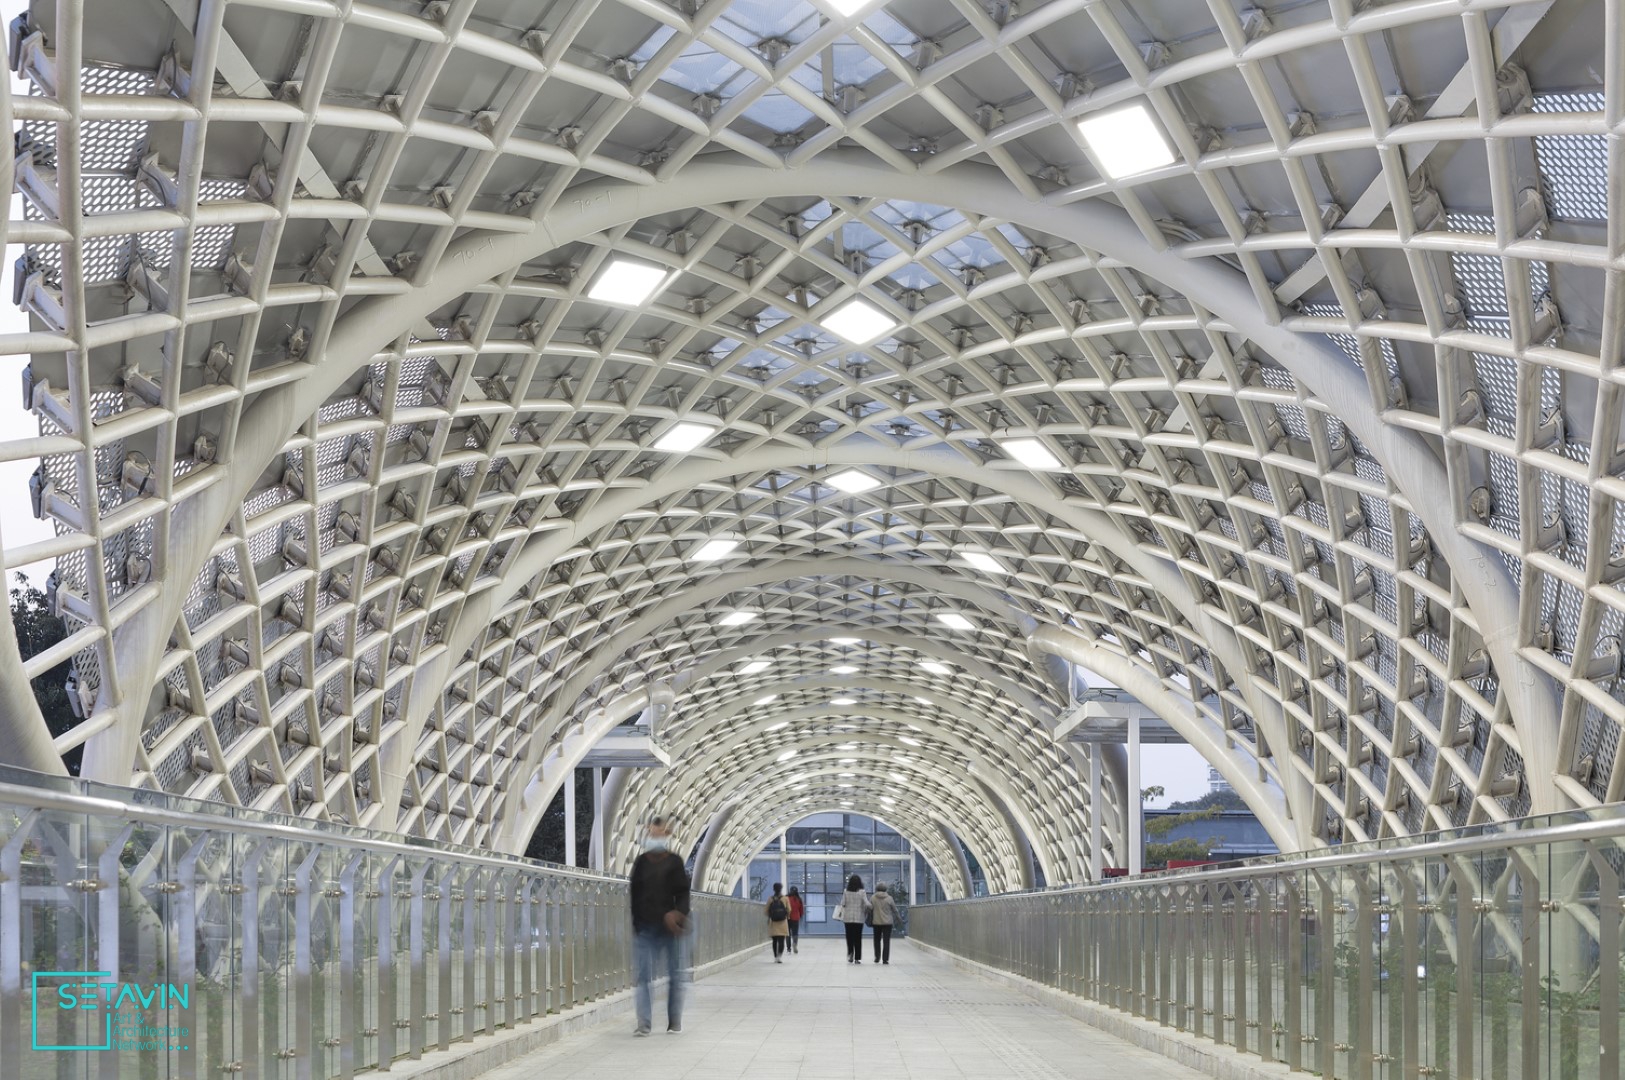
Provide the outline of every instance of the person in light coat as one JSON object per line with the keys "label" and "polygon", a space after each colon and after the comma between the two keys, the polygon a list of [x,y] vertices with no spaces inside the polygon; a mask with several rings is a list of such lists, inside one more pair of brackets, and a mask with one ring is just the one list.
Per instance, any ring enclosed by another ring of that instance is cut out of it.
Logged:
{"label": "person in light coat", "polygon": [[895,900],[889,893],[886,885],[877,883],[871,903],[871,921],[874,933],[875,962],[889,965],[889,950],[893,927],[896,922],[898,909]]}
{"label": "person in light coat", "polygon": [[863,890],[863,884],[859,875],[853,874],[849,879],[846,889],[836,913],[836,918],[844,924],[847,944],[848,963],[861,964],[864,925],[871,908],[871,902]]}

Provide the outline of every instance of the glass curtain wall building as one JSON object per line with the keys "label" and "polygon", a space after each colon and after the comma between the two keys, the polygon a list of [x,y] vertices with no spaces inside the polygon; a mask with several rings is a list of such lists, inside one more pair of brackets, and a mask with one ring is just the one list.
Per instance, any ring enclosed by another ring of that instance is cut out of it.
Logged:
{"label": "glass curtain wall building", "polygon": [[[873,893],[876,883],[884,883],[904,910],[912,899],[924,904],[944,899],[943,888],[929,862],[894,828],[865,815],[828,812],[809,816],[784,831],[784,861],[781,865],[779,837],[775,837],[751,861],[743,882],[745,896],[765,902],[774,881],[798,888],[807,908],[801,933],[838,935],[842,929],[833,916],[851,873],[861,876],[866,892]],[[914,863],[915,898],[910,896],[910,861]]]}

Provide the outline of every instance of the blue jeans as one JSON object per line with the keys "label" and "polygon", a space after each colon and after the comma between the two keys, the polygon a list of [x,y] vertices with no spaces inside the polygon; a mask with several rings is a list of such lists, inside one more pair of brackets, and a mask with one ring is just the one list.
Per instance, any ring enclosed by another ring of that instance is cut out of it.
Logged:
{"label": "blue jeans", "polygon": [[635,1002],[638,1030],[649,1030],[651,1026],[652,1008],[652,988],[659,955],[665,953],[668,982],[668,1026],[680,1026],[684,991],[683,972],[684,939],[653,930],[639,930],[634,935],[634,958],[636,981]]}

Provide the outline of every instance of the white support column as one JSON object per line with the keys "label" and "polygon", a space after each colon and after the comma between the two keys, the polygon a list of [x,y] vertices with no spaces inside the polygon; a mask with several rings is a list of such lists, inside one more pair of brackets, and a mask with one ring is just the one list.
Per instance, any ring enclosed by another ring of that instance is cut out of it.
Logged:
{"label": "white support column", "polygon": [[1141,874],[1143,861],[1142,842],[1143,813],[1141,795],[1140,744],[1140,720],[1137,714],[1128,718],[1127,769],[1127,791],[1124,797],[1127,812],[1128,852],[1128,870],[1130,875]]}
{"label": "white support column", "polygon": [[576,827],[576,784],[574,767],[566,770],[564,789],[565,833],[565,850],[564,865],[577,866]]}
{"label": "white support column", "polygon": [[788,866],[787,833],[781,832],[778,845],[779,853],[779,880],[784,886],[786,893],[789,887],[788,876]]}
{"label": "white support column", "polygon": [[603,770],[593,766],[592,774],[593,816],[589,846],[589,865],[591,869],[602,870],[604,866],[604,842],[605,832],[603,786]]}
{"label": "white support column", "polygon": [[904,841],[908,852],[909,880],[909,904],[914,906],[918,901],[917,859],[911,842]]}
{"label": "white support column", "polygon": [[1101,881],[1104,866],[1103,847],[1104,830],[1103,823],[1105,809],[1103,799],[1102,767],[1103,745],[1095,742],[1089,748],[1090,822],[1089,843],[1089,865],[1091,881]]}

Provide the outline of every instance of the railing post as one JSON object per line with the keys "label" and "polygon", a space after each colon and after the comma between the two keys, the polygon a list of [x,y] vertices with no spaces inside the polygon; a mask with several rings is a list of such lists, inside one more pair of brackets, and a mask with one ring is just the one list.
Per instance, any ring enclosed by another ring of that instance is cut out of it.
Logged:
{"label": "railing post", "polygon": [[1291,1071],[1303,1070],[1302,1037],[1303,954],[1309,943],[1308,934],[1309,921],[1307,917],[1301,890],[1294,876],[1288,874],[1282,880],[1283,910],[1281,925],[1285,983],[1283,993],[1283,1036],[1286,1064]]}
{"label": "railing post", "polygon": [[[399,1016],[398,1001],[398,973],[396,962],[396,869],[402,863],[399,855],[388,859],[379,870],[372,886],[375,897],[375,931],[378,943],[377,954],[378,1001],[375,1019],[377,1068],[383,1072],[391,1069],[396,1050],[396,1023]],[[408,976],[411,968],[408,960]]]}
{"label": "railing post", "polygon": [[409,1055],[414,1060],[420,1059],[425,1051],[427,1037],[428,991],[429,975],[426,944],[427,923],[429,916],[428,902],[429,874],[432,864],[425,861],[411,878],[406,896],[409,901],[409,1005],[407,1023],[409,1031]]}

